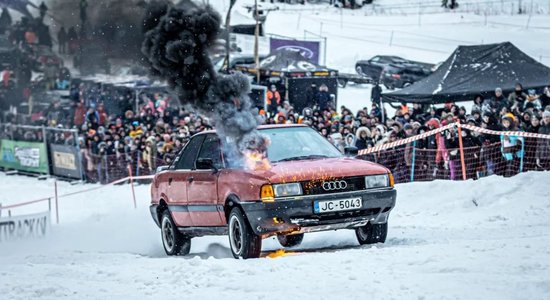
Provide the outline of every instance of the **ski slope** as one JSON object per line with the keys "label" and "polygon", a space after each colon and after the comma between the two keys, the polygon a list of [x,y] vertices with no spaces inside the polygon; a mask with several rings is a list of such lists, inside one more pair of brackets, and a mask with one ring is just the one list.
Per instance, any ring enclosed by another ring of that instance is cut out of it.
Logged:
{"label": "ski slope", "polygon": [[[3,299],[111,299],[115,298],[130,299],[220,299],[273,299],[283,297],[302,299],[547,299],[550,295],[550,191],[548,187],[550,172],[531,172],[511,178],[491,177],[476,181],[457,182],[443,181],[398,185],[398,202],[391,216],[387,243],[373,246],[359,246],[352,230],[307,234],[301,247],[281,253],[281,248],[273,238],[264,241],[263,258],[243,261],[231,258],[227,237],[194,238],[190,256],[184,257],[166,257],[163,252],[159,230],[151,219],[148,209],[148,185],[137,186],[138,208],[134,210],[129,186],[111,186],[97,191],[60,200],[60,225],[52,225],[52,235],[38,240],[0,244],[0,294]],[[0,173],[0,201],[5,205],[27,199],[52,195],[53,182],[18,176],[6,176]],[[90,187],[59,182],[60,194]],[[46,204],[34,210],[48,209]],[[25,212],[14,210],[13,214]]]}

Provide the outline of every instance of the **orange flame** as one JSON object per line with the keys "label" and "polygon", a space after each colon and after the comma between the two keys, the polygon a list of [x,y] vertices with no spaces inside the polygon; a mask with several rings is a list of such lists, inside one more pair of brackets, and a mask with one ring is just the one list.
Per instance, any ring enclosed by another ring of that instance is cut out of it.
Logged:
{"label": "orange flame", "polygon": [[263,171],[271,169],[271,167],[270,163],[265,154],[258,151],[252,150],[246,150],[244,153],[245,161],[245,165],[246,169],[250,170],[259,171]]}
{"label": "orange flame", "polygon": [[283,249],[279,249],[274,252],[268,254],[267,257],[270,258],[276,258],[284,256],[286,256],[289,254]]}

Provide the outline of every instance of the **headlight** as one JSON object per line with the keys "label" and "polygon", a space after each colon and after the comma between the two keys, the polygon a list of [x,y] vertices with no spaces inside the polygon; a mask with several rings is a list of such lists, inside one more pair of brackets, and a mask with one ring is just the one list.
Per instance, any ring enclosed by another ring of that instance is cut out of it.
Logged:
{"label": "headlight", "polygon": [[388,187],[389,185],[389,179],[388,174],[384,174],[382,175],[378,175],[366,176],[365,179],[365,187],[366,189],[373,188]]}
{"label": "headlight", "polygon": [[301,195],[303,194],[302,189],[300,183],[289,183],[287,184],[279,184],[273,185],[273,188],[275,197],[281,197],[294,196]]}

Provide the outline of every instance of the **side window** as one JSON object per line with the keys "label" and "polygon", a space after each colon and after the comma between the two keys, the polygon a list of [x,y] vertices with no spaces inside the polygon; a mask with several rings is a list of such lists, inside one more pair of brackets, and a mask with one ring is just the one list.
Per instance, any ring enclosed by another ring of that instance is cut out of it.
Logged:
{"label": "side window", "polygon": [[206,135],[200,135],[191,139],[182,152],[182,154],[180,155],[176,165],[176,169],[194,169],[194,163],[201,145]]}
{"label": "side window", "polygon": [[379,56],[376,56],[372,58],[371,61],[372,62],[377,62],[381,59],[380,58]]}
{"label": "side window", "polygon": [[217,169],[223,167],[220,148],[220,141],[217,136],[213,134],[209,134],[204,141],[201,148],[199,153],[198,158],[208,158],[212,160]]}

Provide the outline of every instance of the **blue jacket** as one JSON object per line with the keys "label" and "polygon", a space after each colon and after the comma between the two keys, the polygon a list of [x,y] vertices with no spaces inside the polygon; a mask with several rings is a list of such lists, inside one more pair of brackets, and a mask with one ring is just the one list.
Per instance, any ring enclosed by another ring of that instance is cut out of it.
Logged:
{"label": "blue jacket", "polygon": [[[503,155],[504,158],[509,161],[514,159],[514,154],[515,154],[517,158],[522,158],[524,155],[524,139],[523,137],[515,136],[508,136],[509,139],[508,144],[505,148],[504,145],[505,139],[505,135],[501,134],[500,136],[501,144],[501,151]],[[509,148],[512,148],[512,151],[509,150]]]}

